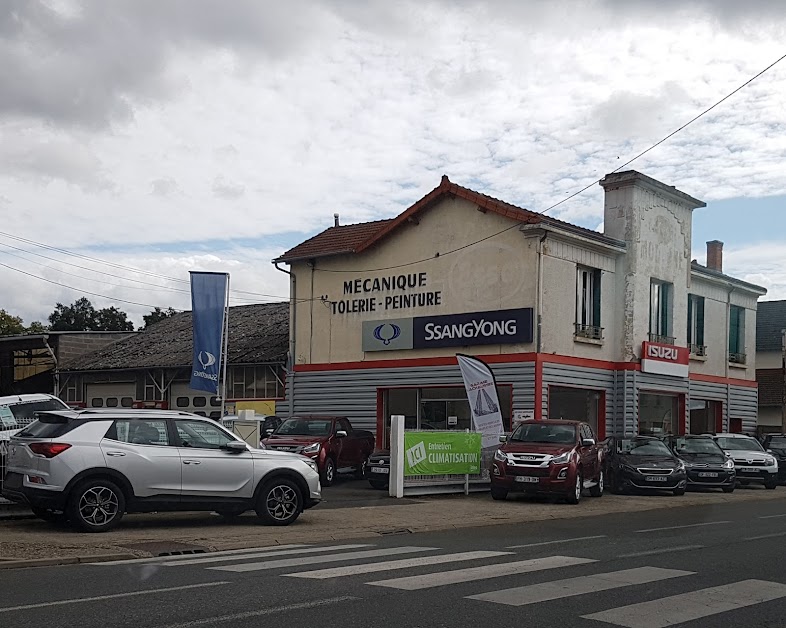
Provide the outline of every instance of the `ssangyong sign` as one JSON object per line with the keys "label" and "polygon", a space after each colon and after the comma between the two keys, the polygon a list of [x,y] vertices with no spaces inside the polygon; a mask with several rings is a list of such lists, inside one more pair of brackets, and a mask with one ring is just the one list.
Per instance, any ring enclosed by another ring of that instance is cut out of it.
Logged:
{"label": "ssangyong sign", "polygon": [[687,347],[681,347],[644,341],[642,347],[641,369],[643,372],[688,378],[689,372],[689,351]]}

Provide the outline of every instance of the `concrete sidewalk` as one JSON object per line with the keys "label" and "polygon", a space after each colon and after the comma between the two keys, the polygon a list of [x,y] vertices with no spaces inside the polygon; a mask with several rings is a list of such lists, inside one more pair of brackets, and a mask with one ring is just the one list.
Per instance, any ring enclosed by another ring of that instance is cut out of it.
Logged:
{"label": "concrete sidewalk", "polygon": [[103,534],[89,534],[37,520],[0,521],[0,566],[8,561],[43,559],[47,562],[74,562],[94,556],[150,557],[165,552],[213,551],[294,543],[311,543],[404,533],[594,516],[622,512],[636,512],[659,509],[675,509],[675,521],[679,516],[679,509],[692,506],[760,501],[786,501],[786,490],[739,489],[732,494],[714,493],[690,493],[683,496],[624,496],[604,495],[602,499],[584,498],[578,506],[533,501],[523,498],[510,498],[504,502],[493,501],[488,494],[425,497],[406,505],[386,505],[320,510],[319,506],[305,513],[290,527],[269,527],[261,525],[253,513],[248,513],[230,525],[211,513],[176,513],[127,515],[117,529]]}

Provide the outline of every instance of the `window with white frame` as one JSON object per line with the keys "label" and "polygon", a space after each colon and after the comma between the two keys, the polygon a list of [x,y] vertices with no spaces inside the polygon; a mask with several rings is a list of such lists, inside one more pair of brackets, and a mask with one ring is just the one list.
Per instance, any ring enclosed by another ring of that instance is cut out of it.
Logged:
{"label": "window with white frame", "polygon": [[283,369],[281,365],[265,365],[263,366],[233,367],[229,369],[228,380],[228,388],[233,399],[263,399],[284,398],[284,392]]}
{"label": "window with white frame", "polygon": [[704,340],[704,310],[705,298],[698,295],[688,294],[688,316],[687,339],[691,355],[700,356],[706,356],[706,348]]}
{"label": "window with white frame", "polygon": [[650,303],[650,326],[649,337],[650,341],[668,344],[673,344],[675,340],[672,334],[673,284],[653,279],[651,280]]}
{"label": "window with white frame", "polygon": [[601,314],[601,270],[579,266],[577,270],[577,286],[575,332],[576,337],[590,338],[598,340],[602,339]]}
{"label": "window with white frame", "polygon": [[742,307],[730,305],[729,346],[729,362],[740,364],[746,364],[745,341],[745,311]]}

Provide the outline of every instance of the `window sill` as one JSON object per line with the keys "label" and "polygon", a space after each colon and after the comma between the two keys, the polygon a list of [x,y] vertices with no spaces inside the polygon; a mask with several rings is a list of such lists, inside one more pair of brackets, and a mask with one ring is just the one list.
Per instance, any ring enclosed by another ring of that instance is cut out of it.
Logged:
{"label": "window sill", "polygon": [[729,362],[728,364],[730,368],[733,368],[743,370],[748,368],[748,365],[746,364],[737,363],[733,362]]}
{"label": "window sill", "polygon": [[604,342],[602,339],[596,339],[588,338],[581,336],[574,336],[574,342],[599,346],[603,346]]}
{"label": "window sill", "polygon": [[695,354],[690,354],[689,359],[692,361],[701,362],[705,362],[707,361],[707,357],[705,354],[704,356]]}

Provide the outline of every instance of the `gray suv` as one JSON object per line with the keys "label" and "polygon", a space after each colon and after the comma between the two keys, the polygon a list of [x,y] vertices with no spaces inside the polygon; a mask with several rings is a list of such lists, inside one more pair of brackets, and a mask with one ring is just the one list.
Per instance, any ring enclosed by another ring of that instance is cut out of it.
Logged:
{"label": "gray suv", "polygon": [[1,494],[8,499],[29,504],[37,516],[49,520],[66,517],[71,524],[84,531],[97,532],[109,530],[119,523],[125,512],[184,511],[215,511],[229,519],[252,509],[268,525],[288,525],[295,521],[303,510],[316,505],[321,500],[321,489],[315,462],[301,455],[252,448],[214,421],[185,412],[149,410],[89,410],[40,412],[34,422],[11,438],[7,473]]}

